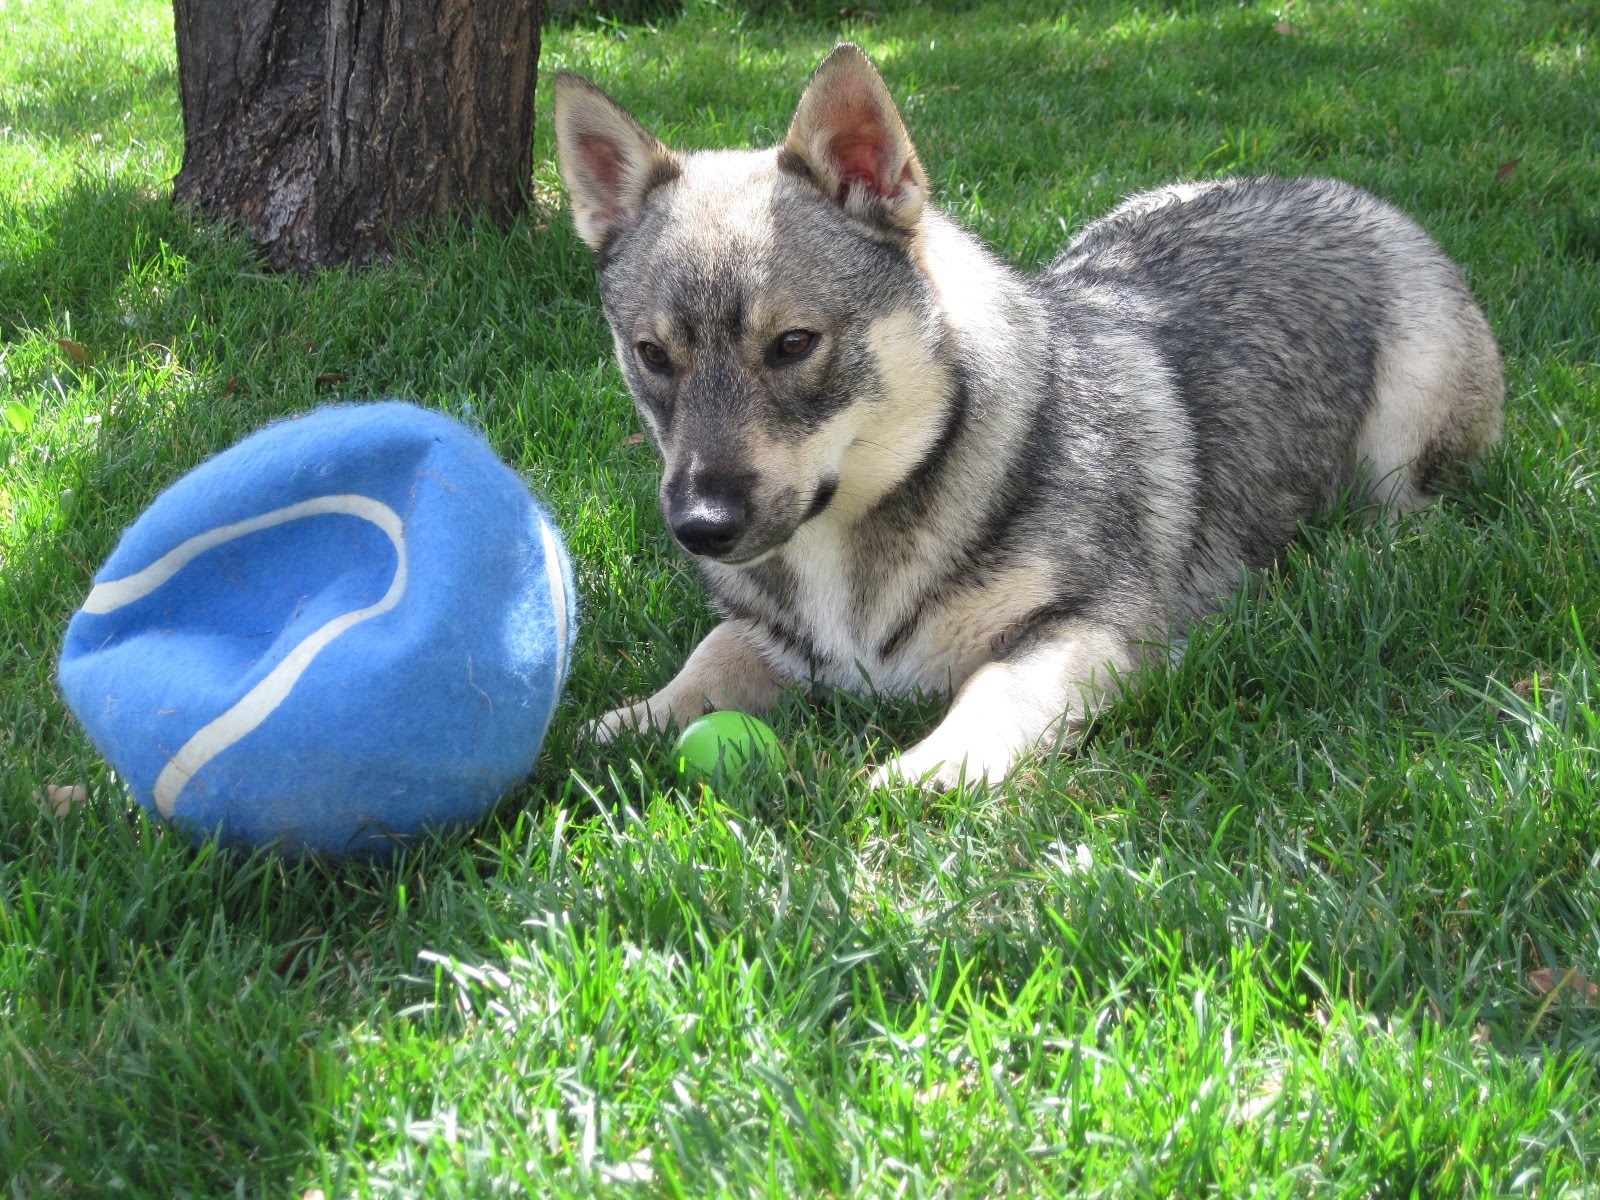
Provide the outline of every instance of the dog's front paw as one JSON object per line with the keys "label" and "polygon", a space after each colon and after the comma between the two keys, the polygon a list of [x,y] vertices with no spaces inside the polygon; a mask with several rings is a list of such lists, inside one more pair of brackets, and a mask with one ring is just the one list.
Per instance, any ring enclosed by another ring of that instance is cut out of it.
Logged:
{"label": "dog's front paw", "polygon": [[611,710],[584,726],[585,734],[601,745],[610,744],[622,731],[639,732],[650,732],[658,728],[650,706],[645,700]]}
{"label": "dog's front paw", "polygon": [[951,790],[959,781],[959,772],[951,772],[943,762],[931,765],[925,772],[917,770],[907,755],[896,755],[873,770],[868,779],[868,786],[873,789],[911,786],[940,791]]}
{"label": "dog's front paw", "polygon": [[1015,761],[1015,755],[1007,749],[953,746],[937,744],[932,737],[878,766],[869,779],[870,787],[916,786],[939,791],[949,791],[961,785],[974,786],[998,783],[1009,773]]}

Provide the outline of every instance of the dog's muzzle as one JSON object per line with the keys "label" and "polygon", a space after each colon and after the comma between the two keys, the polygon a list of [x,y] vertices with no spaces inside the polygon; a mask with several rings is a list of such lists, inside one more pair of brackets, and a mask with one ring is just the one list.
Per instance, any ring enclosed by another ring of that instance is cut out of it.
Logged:
{"label": "dog's muzzle", "polygon": [[787,541],[797,528],[826,510],[837,492],[837,481],[822,482],[804,510],[796,512],[800,505],[792,494],[781,496],[759,518],[753,498],[755,477],[741,474],[736,476],[701,476],[692,487],[669,484],[664,497],[664,513],[675,539],[689,554],[734,566],[750,565]]}
{"label": "dog's muzzle", "polygon": [[753,508],[751,497],[754,478],[744,473],[703,472],[669,480],[664,497],[665,516],[675,539],[690,554],[715,560],[725,560],[735,555],[752,522]]}
{"label": "dog's muzzle", "polygon": [[745,497],[736,495],[698,497],[679,508],[675,506],[669,517],[673,535],[682,547],[693,555],[715,559],[725,558],[735,550],[749,523],[749,503]]}

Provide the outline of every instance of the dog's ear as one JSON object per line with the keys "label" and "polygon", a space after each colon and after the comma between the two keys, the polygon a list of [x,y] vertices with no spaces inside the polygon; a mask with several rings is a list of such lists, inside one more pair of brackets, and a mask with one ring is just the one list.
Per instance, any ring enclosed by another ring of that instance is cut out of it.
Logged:
{"label": "dog's ear", "polygon": [[650,190],[679,175],[678,156],[642,127],[630,114],[586,79],[563,71],[554,80],[555,126],[559,167],[571,197],[577,231],[590,248],[600,253],[637,220]]}
{"label": "dog's ear", "polygon": [[928,181],[897,108],[878,71],[859,47],[843,42],[822,62],[805,90],[787,134],[781,158],[787,166],[809,176],[848,213],[859,218],[909,231],[915,227],[928,194]]}

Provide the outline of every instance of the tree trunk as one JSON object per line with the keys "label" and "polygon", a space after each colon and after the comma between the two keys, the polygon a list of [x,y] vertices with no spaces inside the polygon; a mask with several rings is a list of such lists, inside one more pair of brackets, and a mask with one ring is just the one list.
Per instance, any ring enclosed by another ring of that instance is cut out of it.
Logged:
{"label": "tree trunk", "polygon": [[457,212],[475,212],[502,222],[524,209],[529,191],[541,0],[174,0],[185,150],[173,197],[238,225],[276,268],[301,270],[384,255],[393,232]]}

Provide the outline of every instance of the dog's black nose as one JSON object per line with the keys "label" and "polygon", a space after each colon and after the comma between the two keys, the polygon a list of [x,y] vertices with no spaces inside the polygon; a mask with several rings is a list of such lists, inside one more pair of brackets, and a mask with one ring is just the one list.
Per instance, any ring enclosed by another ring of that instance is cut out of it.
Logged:
{"label": "dog's black nose", "polygon": [[690,554],[716,559],[728,555],[735,547],[747,527],[749,519],[749,503],[742,495],[697,496],[671,514],[671,528],[676,539]]}

